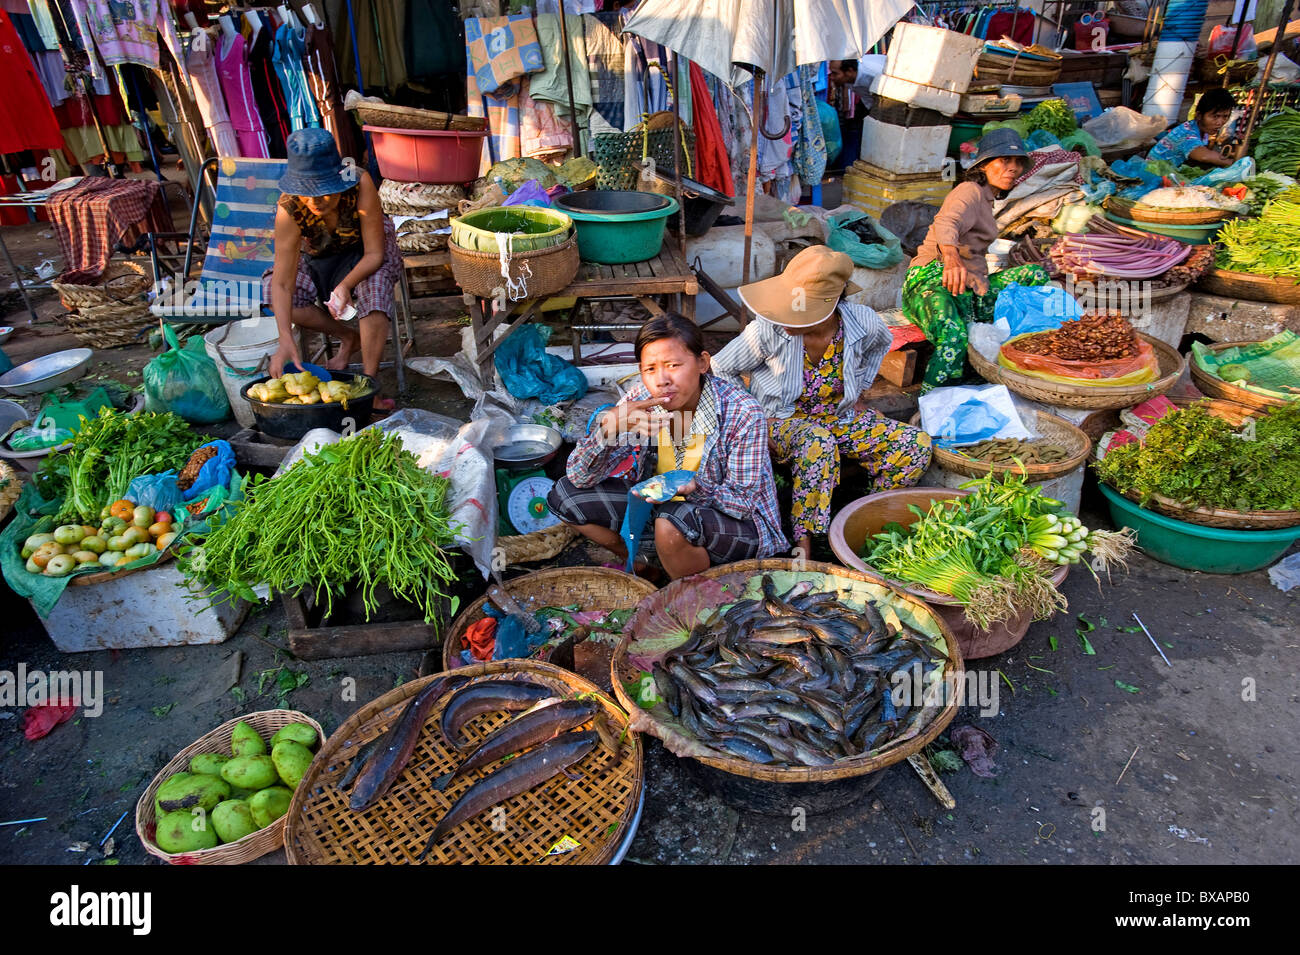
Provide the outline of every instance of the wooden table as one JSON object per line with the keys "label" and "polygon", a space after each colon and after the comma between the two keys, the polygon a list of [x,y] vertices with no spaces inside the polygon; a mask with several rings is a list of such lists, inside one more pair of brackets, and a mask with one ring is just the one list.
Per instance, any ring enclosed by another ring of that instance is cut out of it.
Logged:
{"label": "wooden table", "polygon": [[[693,320],[695,315],[695,297],[699,290],[699,282],[687,264],[676,239],[668,234],[658,256],[642,262],[612,265],[582,262],[572,284],[548,298],[574,298],[583,300],[635,299],[653,315],[663,314],[664,310],[651,296],[673,295],[673,308]],[[537,309],[547,299],[533,299],[520,302],[507,309],[496,309],[495,302],[468,294],[464,297],[471,316],[481,385],[486,390],[491,387],[493,379],[493,354],[503,341],[535,316]],[[575,364],[579,356],[576,333],[585,328],[600,330],[610,326],[575,326]],[[505,335],[493,340],[498,327],[506,327]]]}

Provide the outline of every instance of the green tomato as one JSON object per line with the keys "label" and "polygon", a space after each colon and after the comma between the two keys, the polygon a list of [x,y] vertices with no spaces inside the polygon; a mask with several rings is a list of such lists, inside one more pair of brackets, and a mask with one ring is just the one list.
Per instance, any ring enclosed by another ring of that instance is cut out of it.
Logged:
{"label": "green tomato", "polygon": [[79,543],[83,550],[90,551],[101,555],[107,548],[107,542],[103,537],[96,535],[85,538]]}
{"label": "green tomato", "polygon": [[109,551],[121,553],[133,544],[121,535],[117,535],[109,538],[107,542],[107,547]]}
{"label": "green tomato", "polygon": [[107,568],[115,568],[122,556],[121,552],[109,550],[99,556],[98,562],[103,566]]}
{"label": "green tomato", "polygon": [[101,523],[111,517],[111,509],[108,505],[101,508],[100,515]]}
{"label": "green tomato", "polygon": [[53,557],[48,562],[44,571],[45,576],[60,577],[66,576],[72,572],[77,566],[77,562],[71,555],[65,554],[61,554]]}
{"label": "green tomato", "polygon": [[25,568],[28,573],[36,574],[40,574],[43,572],[43,568],[38,565],[29,557],[26,561]]}
{"label": "green tomato", "polygon": [[110,533],[116,533],[127,527],[127,522],[121,518],[115,516],[111,516],[102,522],[101,529]]}
{"label": "green tomato", "polygon": [[125,551],[125,556],[131,560],[143,558],[156,551],[156,547],[152,544],[146,543],[139,543],[132,546]]}
{"label": "green tomato", "polygon": [[49,533],[43,533],[29,536],[24,543],[24,548],[34,552],[42,546],[55,540],[54,535]]}
{"label": "green tomato", "polygon": [[66,545],[78,543],[84,535],[80,525],[64,525],[57,528],[54,532],[54,540],[61,545]]}

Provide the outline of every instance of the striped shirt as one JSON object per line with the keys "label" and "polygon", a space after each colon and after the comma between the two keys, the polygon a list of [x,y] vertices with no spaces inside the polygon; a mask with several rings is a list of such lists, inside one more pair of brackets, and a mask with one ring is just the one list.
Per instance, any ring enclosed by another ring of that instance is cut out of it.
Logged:
{"label": "striped shirt", "polygon": [[[745,330],[711,359],[711,371],[719,377],[739,386],[741,374],[750,374],[749,392],[758,400],[769,419],[780,420],[792,417],[804,386],[805,351],[802,337],[760,317],[746,326]],[[881,317],[872,308],[841,302],[838,307],[844,339],[843,382],[844,394],[836,410],[841,419],[850,414],[861,393],[870,387],[892,342],[892,336]]]}
{"label": "striped shirt", "polygon": [[[753,519],[759,532],[760,556],[766,557],[788,550],[789,544],[783,533],[767,442],[767,428],[762,409],[753,397],[740,388],[710,375],[707,380],[716,402],[716,426],[706,440],[696,476],[696,488],[687,498],[688,502],[718,510],[738,520]],[[634,447],[630,444],[607,445],[600,428],[595,427],[579,441],[567,462],[567,478],[579,488],[589,488],[605,480]],[[651,396],[644,384],[639,384],[619,403],[645,400]]]}

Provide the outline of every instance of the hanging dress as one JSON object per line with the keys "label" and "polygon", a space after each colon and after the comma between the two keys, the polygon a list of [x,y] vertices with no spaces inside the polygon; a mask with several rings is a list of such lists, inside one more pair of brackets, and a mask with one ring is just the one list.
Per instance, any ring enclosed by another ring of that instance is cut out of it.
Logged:
{"label": "hanging dress", "polygon": [[214,58],[214,45],[217,41],[201,31],[195,31],[190,41],[190,47],[185,59],[186,68],[190,76],[195,101],[218,156],[241,156],[240,145],[226,107]]}
{"label": "hanging dress", "polygon": [[236,34],[233,38],[224,36],[219,39],[216,55],[216,66],[227,108],[239,145],[239,155],[249,158],[270,158],[266,136],[256,106],[249,69],[244,54],[244,41],[242,36]]}

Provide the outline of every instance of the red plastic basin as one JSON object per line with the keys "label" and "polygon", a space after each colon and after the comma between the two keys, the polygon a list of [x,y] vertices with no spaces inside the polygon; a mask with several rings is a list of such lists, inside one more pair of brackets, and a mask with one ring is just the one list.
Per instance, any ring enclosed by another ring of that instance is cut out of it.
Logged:
{"label": "red plastic basin", "polygon": [[463,184],[478,178],[484,140],[489,131],[436,131],[368,126],[363,127],[370,135],[379,169],[385,179],[433,184]]}

